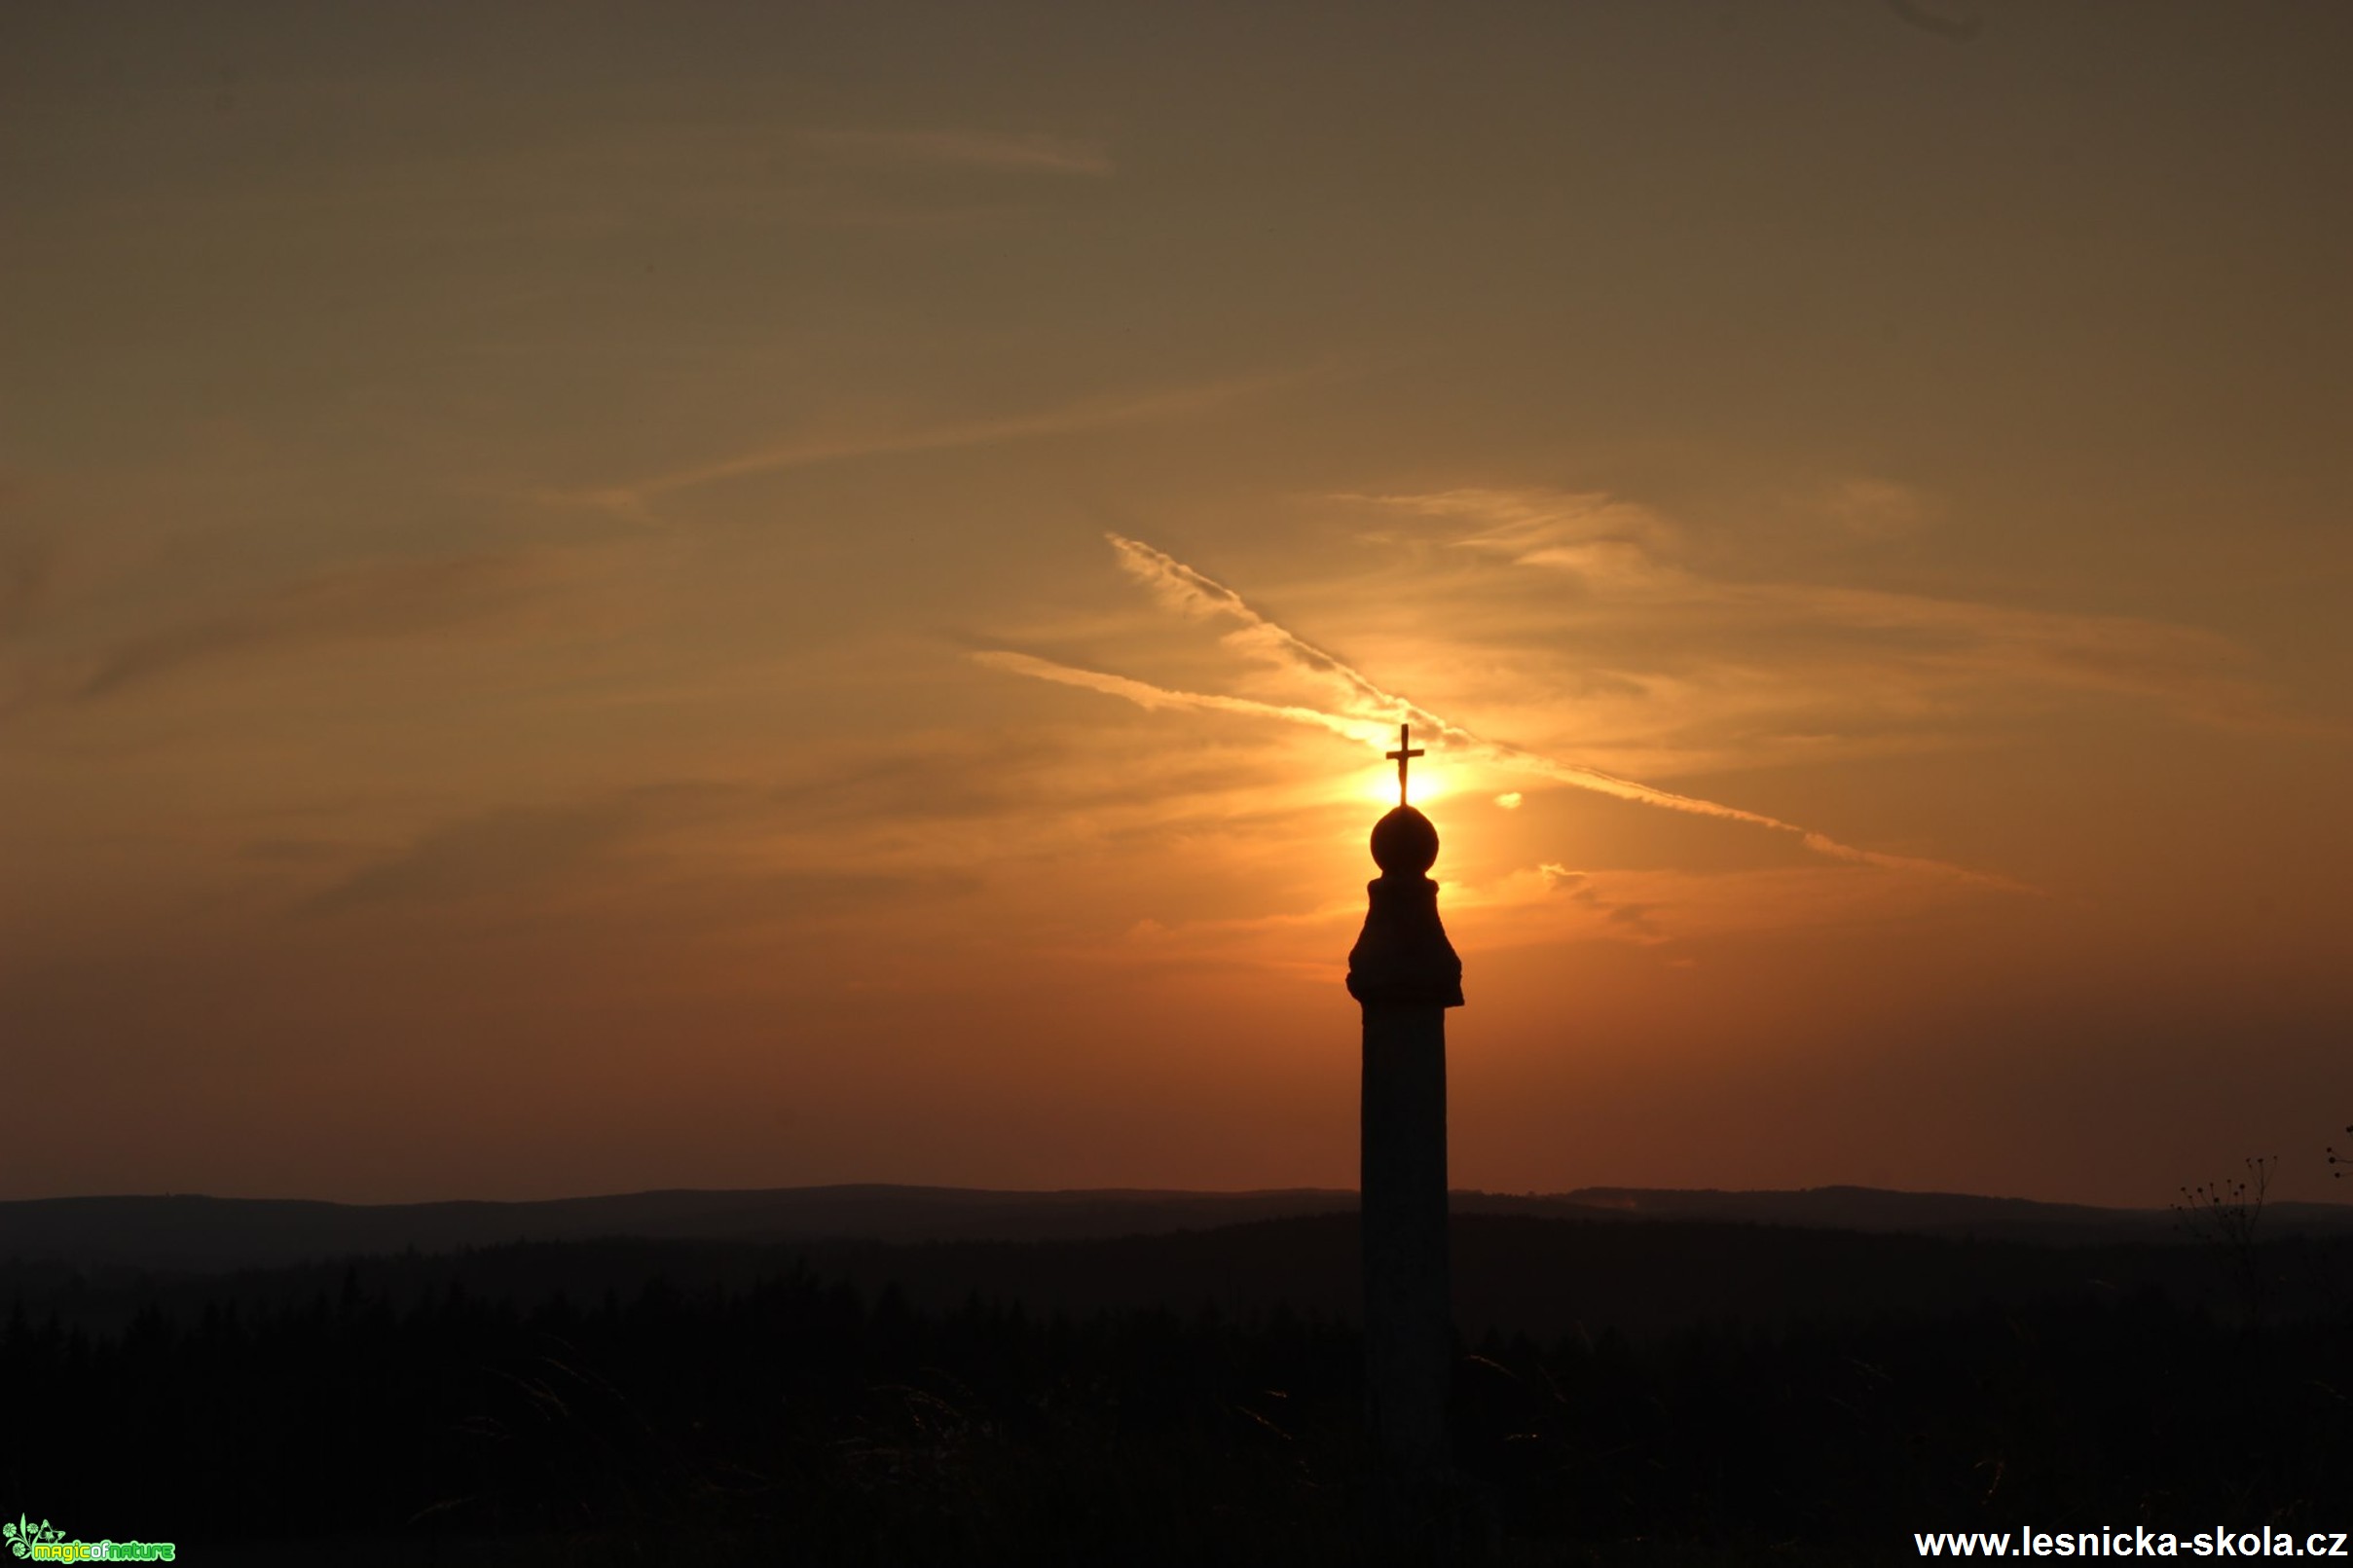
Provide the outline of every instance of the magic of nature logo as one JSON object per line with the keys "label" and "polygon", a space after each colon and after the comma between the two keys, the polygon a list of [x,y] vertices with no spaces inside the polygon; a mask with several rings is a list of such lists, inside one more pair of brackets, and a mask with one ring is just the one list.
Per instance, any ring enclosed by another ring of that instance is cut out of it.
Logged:
{"label": "magic of nature logo", "polygon": [[38,1561],[76,1562],[176,1561],[176,1547],[172,1542],[100,1541],[66,1540],[63,1531],[46,1519],[36,1522],[21,1514],[18,1520],[0,1525],[0,1539],[5,1539],[13,1556]]}

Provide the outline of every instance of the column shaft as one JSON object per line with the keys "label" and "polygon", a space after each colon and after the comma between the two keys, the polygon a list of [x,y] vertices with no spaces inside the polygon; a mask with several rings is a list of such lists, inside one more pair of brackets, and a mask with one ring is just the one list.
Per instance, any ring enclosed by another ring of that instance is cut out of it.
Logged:
{"label": "column shaft", "polygon": [[1443,1005],[1364,1005],[1360,1155],[1368,1419],[1379,1445],[1393,1460],[1431,1466],[1445,1459],[1447,1392],[1452,1357],[1448,1224],[1445,1033]]}

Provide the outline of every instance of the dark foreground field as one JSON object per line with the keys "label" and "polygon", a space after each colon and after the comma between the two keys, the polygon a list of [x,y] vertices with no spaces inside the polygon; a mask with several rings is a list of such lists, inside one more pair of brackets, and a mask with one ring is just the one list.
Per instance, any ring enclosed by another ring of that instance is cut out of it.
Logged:
{"label": "dark foreground field", "polygon": [[[1325,1216],[1128,1240],[921,1245],[570,1242],[181,1280],[14,1268],[0,1350],[0,1511],[55,1520],[71,1536],[173,1540],[187,1561],[1016,1563],[1342,1562],[1425,1555],[1385,1520],[1357,1437],[1352,1216]],[[2247,1256],[2196,1244],[2066,1247],[1696,1223],[1611,1223],[1469,1215],[1455,1226],[1461,1346],[1451,1534],[1457,1555],[1519,1563],[1879,1562],[1910,1559],[1919,1529],[2353,1529],[2353,1241],[2293,1238]]]}

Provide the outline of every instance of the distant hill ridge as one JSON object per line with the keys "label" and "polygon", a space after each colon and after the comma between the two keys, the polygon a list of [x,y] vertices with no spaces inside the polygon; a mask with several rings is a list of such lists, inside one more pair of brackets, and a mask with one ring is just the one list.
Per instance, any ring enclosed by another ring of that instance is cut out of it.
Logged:
{"label": "distant hill ridge", "polygon": [[[605,1237],[768,1242],[858,1239],[893,1242],[994,1240],[1040,1241],[1156,1234],[1354,1209],[1354,1191],[1309,1188],[1232,1192],[1099,1189],[1023,1191],[875,1185],[850,1185],[758,1190],[672,1190],[523,1202],[465,1201],[383,1205],[182,1195],[72,1197],[0,1202],[0,1260],[177,1271],[267,1267],[319,1258]],[[2173,1227],[2169,1211],[2113,1209],[1961,1194],[1828,1185],[1785,1192],[1596,1187],[1556,1194],[1454,1193],[1455,1211],[1616,1222],[1712,1221],[1870,1232],[1979,1237],[2067,1244],[2159,1239]],[[2353,1205],[2275,1204],[2265,1212],[2265,1232],[2353,1233]]]}

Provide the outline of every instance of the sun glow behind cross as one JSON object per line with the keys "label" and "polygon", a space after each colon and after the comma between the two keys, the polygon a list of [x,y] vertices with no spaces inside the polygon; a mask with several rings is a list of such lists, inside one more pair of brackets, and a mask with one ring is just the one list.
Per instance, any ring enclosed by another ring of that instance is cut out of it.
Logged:
{"label": "sun glow behind cross", "polygon": [[[1383,760],[1393,768],[1367,776],[1362,789],[1366,797],[1391,807],[1399,805],[1401,793],[1405,803],[1421,806],[1451,793],[1446,778],[1429,763],[1427,748],[1411,746],[1410,727],[1401,724],[1396,748],[1383,752]],[[1402,752],[1406,762],[1398,764]]]}
{"label": "sun glow behind cross", "polygon": [[[1456,792],[1456,787],[1446,774],[1417,760],[1412,768],[1407,801],[1417,808],[1425,808],[1432,802]],[[1397,782],[1393,763],[1384,762],[1378,769],[1368,768],[1360,784],[1350,788],[1349,799],[1361,798],[1389,810],[1398,804]]]}

